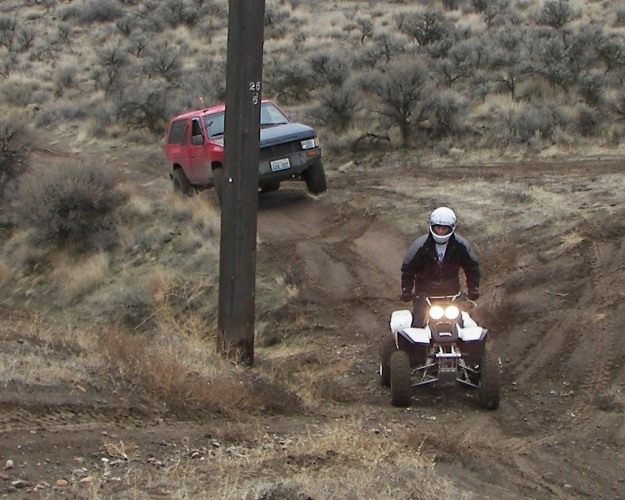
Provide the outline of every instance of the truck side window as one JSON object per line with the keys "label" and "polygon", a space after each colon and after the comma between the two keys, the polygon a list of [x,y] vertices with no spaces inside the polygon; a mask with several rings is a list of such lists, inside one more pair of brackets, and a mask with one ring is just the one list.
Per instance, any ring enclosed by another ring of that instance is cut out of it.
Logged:
{"label": "truck side window", "polygon": [[200,123],[198,119],[192,119],[192,145],[199,146],[204,144],[204,138],[201,131]]}
{"label": "truck side window", "polygon": [[169,144],[181,144],[185,127],[185,120],[178,120],[173,123],[171,129],[169,139]]}
{"label": "truck side window", "polygon": [[195,120],[192,120],[192,136],[194,136],[201,135],[201,131],[199,122],[197,119],[193,119]]}

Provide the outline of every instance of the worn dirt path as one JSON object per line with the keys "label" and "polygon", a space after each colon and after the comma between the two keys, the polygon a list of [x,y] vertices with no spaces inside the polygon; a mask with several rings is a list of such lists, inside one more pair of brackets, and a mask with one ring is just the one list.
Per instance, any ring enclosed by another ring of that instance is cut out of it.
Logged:
{"label": "worn dirt path", "polygon": [[[311,416],[268,417],[261,423],[279,434],[305,432],[319,420],[355,416],[372,425],[383,426],[388,422],[416,429],[421,437],[419,451],[433,455],[437,469],[473,498],[625,498],[625,362],[624,325],[625,321],[624,170],[625,161],[615,160],[504,166],[415,168],[357,164],[329,174],[329,192],[318,198],[309,197],[300,185],[284,185],[280,191],[261,196],[259,211],[258,269],[280,269],[300,292],[273,320],[287,338],[296,339],[325,364],[345,363],[347,375],[336,381],[344,395],[344,403],[330,403]],[[391,219],[414,216],[415,235],[425,229],[424,218],[444,197],[450,181],[456,182],[461,223],[459,232],[473,241],[481,257],[484,280],[480,302],[481,316],[491,331],[492,346],[501,361],[503,377],[502,405],[494,413],[479,409],[475,392],[456,387],[415,390],[413,406],[407,409],[392,408],[388,391],[377,384],[377,345],[386,332],[391,310],[404,307],[398,300],[400,262],[410,238],[400,232]],[[124,401],[104,388],[97,394],[46,387],[7,387],[0,389],[0,449],[10,450],[14,460],[29,464],[28,479],[45,478],[49,481],[68,475],[102,446],[103,434],[134,440],[147,457],[206,436],[207,424],[181,421]],[[24,313],[7,309],[2,312],[4,328],[13,328]],[[10,495],[8,479],[0,482],[0,494]]]}

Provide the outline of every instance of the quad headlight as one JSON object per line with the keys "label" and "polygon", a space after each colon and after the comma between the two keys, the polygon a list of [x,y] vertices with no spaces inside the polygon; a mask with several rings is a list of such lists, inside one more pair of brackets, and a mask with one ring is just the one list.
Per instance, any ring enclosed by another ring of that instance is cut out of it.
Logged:
{"label": "quad headlight", "polygon": [[457,307],[453,305],[445,307],[435,305],[430,308],[429,314],[431,318],[435,320],[439,320],[444,317],[450,320],[453,320],[459,317],[460,311]]}
{"label": "quad headlight", "polygon": [[316,137],[304,140],[301,141],[301,146],[303,150],[313,149],[314,148],[319,146],[319,142],[317,137]]}

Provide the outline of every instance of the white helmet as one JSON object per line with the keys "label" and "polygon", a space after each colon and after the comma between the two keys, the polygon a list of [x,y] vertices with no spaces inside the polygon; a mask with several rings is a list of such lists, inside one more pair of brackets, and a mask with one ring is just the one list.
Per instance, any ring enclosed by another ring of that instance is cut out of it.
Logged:
{"label": "white helmet", "polygon": [[[439,207],[432,212],[429,219],[430,225],[430,232],[436,243],[443,244],[449,240],[455,229],[457,220],[454,211],[447,207]],[[439,235],[434,231],[433,226],[445,226],[451,229],[446,235]]]}

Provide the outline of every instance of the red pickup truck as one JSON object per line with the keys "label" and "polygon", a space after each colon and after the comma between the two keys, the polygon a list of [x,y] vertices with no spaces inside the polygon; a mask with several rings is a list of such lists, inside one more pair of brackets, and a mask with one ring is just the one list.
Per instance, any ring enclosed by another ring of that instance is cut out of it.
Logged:
{"label": "red pickup truck", "polygon": [[[223,180],[224,152],[224,128],[225,104],[185,113],[175,117],[170,121],[167,132],[165,150],[174,190],[188,196],[198,190],[214,187],[220,200]],[[262,101],[260,113],[260,145],[259,188],[261,192],[276,191],[284,180],[303,180],[306,184],[308,191],[313,194],[319,194],[326,191],[326,179],[317,135],[314,129],[301,123],[291,122],[288,116],[277,105],[270,101]]]}

